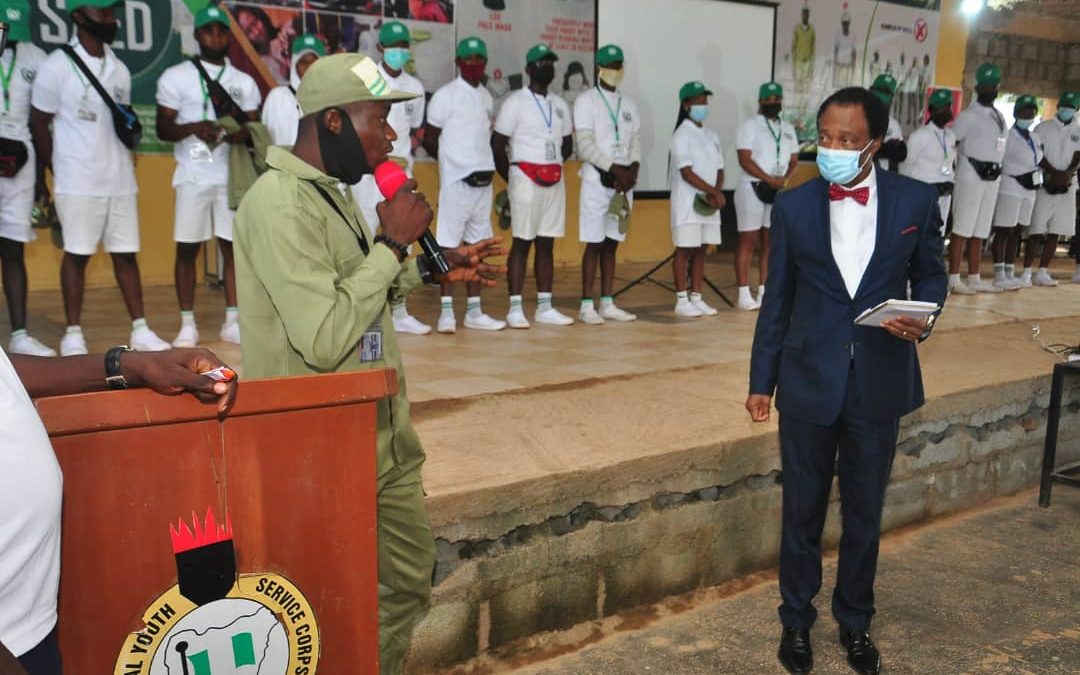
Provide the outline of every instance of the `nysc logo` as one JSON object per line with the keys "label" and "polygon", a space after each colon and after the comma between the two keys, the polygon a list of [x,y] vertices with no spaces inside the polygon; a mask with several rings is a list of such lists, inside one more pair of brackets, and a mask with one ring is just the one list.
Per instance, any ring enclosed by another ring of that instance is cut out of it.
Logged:
{"label": "nysc logo", "polygon": [[193,530],[182,520],[170,527],[178,582],[150,604],[143,615],[144,626],[127,637],[116,661],[113,675],[314,675],[320,655],[319,631],[313,610],[301,591],[285,577],[274,573],[237,574],[231,522],[219,525],[209,509],[203,527],[193,513]]}

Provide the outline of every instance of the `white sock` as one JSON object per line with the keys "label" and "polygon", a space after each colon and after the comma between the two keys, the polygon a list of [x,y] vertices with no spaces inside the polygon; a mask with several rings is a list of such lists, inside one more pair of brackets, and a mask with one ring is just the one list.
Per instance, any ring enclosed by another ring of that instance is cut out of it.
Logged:
{"label": "white sock", "polygon": [[406,318],[409,316],[405,302],[401,302],[392,305],[392,318],[401,320]]}
{"label": "white sock", "polygon": [[594,308],[594,300],[591,298],[583,298],[581,301],[581,311],[590,310]]}
{"label": "white sock", "polygon": [[453,296],[441,296],[441,310],[442,314],[447,315],[454,315],[453,302]]}
{"label": "white sock", "polygon": [[765,290],[766,288],[764,284],[760,284],[758,288],[758,299],[759,301],[764,298]]}
{"label": "white sock", "polygon": [[602,296],[601,298],[600,305],[602,308],[614,306],[614,298],[611,296]]}
{"label": "white sock", "polygon": [[677,302],[684,302],[688,301],[688,291],[676,291]]}
{"label": "white sock", "polygon": [[750,287],[748,286],[738,286],[738,299],[740,302],[745,301],[752,303],[754,300],[751,294]]}
{"label": "white sock", "polygon": [[953,285],[962,283],[961,276],[960,274],[952,274],[949,278],[949,283]]}
{"label": "white sock", "polygon": [[477,318],[482,315],[481,300],[479,296],[467,297],[467,316],[474,318]]}
{"label": "white sock", "polygon": [[691,292],[689,297],[691,301],[696,303],[703,301],[703,297],[701,293]]}
{"label": "white sock", "polygon": [[1046,267],[1040,267],[1038,273],[1041,275],[1049,275],[1048,268]]}
{"label": "white sock", "polygon": [[1015,265],[1006,263],[1005,266],[1005,275],[1007,279],[1015,279]]}
{"label": "white sock", "polygon": [[967,278],[967,285],[977,285],[981,283],[981,274],[969,274]]}
{"label": "white sock", "polygon": [[994,276],[995,280],[1003,280],[1005,277],[1005,263],[994,263]]}
{"label": "white sock", "polygon": [[28,332],[26,329],[12,330],[11,337],[12,340],[23,337],[28,336]]}
{"label": "white sock", "polygon": [[226,324],[230,325],[238,322],[239,318],[239,311],[238,307],[226,307],[225,320]]}
{"label": "white sock", "polygon": [[522,300],[522,295],[509,295],[510,309],[510,313],[523,313]]}
{"label": "white sock", "polygon": [[180,313],[181,315],[181,328],[195,328],[196,326],[195,316],[193,311],[182,310]]}
{"label": "white sock", "polygon": [[80,325],[70,325],[66,327],[65,335],[82,335],[82,330]]}
{"label": "white sock", "polygon": [[132,321],[132,331],[138,331],[146,329],[148,330],[148,324],[146,318],[139,318]]}
{"label": "white sock", "polygon": [[1021,273],[1021,277],[1026,279],[1030,279],[1032,272],[1032,267],[1027,267],[1022,269]]}
{"label": "white sock", "polygon": [[542,292],[537,294],[538,302],[537,312],[542,312],[552,309],[552,293],[548,292],[546,293]]}

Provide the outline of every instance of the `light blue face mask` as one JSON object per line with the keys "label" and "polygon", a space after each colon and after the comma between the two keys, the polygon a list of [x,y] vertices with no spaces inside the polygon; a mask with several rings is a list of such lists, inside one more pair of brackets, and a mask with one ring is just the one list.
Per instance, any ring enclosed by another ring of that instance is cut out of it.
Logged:
{"label": "light blue face mask", "polygon": [[395,48],[385,48],[383,55],[384,62],[393,70],[402,71],[411,58],[411,54],[409,49],[405,48],[393,47]]}
{"label": "light blue face mask", "polygon": [[846,185],[856,178],[865,164],[860,162],[861,153],[871,146],[872,141],[861,150],[842,150],[818,147],[816,162],[822,177],[831,184]]}
{"label": "light blue face mask", "polygon": [[1022,130],[1026,130],[1030,128],[1034,122],[1034,119],[1018,119],[1014,120],[1017,127]]}
{"label": "light blue face mask", "polygon": [[708,117],[709,107],[707,104],[695,104],[690,106],[689,115],[691,119],[698,123],[702,122]]}
{"label": "light blue face mask", "polygon": [[1066,108],[1062,107],[1064,108],[1059,108],[1057,115],[1058,117],[1063,123],[1068,124],[1073,120],[1076,112],[1076,110],[1071,108]]}

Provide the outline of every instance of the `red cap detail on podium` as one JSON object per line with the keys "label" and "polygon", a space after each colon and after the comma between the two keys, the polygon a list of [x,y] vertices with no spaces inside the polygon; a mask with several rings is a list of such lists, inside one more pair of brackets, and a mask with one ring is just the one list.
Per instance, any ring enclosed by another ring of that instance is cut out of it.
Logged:
{"label": "red cap detail on podium", "polygon": [[178,554],[201,547],[233,539],[233,531],[229,517],[227,515],[224,524],[217,524],[212,508],[208,507],[204,525],[200,524],[198,513],[192,512],[192,520],[194,531],[180,518],[175,528],[170,522],[170,532],[174,554]]}
{"label": "red cap detail on podium", "polygon": [[374,175],[377,186],[384,198],[391,199],[409,179],[407,173],[399,165],[392,161],[385,161],[374,169]]}

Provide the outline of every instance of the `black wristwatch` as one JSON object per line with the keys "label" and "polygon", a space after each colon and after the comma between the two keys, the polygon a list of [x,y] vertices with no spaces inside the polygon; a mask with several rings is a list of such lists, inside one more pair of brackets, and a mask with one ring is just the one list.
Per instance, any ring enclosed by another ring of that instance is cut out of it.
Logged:
{"label": "black wristwatch", "polygon": [[937,314],[931,314],[927,319],[927,323],[924,330],[917,340],[921,341],[925,340],[931,335],[935,321],[936,323]]}
{"label": "black wristwatch", "polygon": [[110,390],[120,390],[129,388],[130,384],[121,372],[120,358],[123,353],[134,351],[126,345],[124,346],[114,346],[107,351],[104,358],[105,364],[105,381]]}
{"label": "black wristwatch", "polygon": [[415,259],[419,275],[424,285],[436,285],[439,283],[436,279],[431,269],[431,263],[425,254],[420,254]]}

